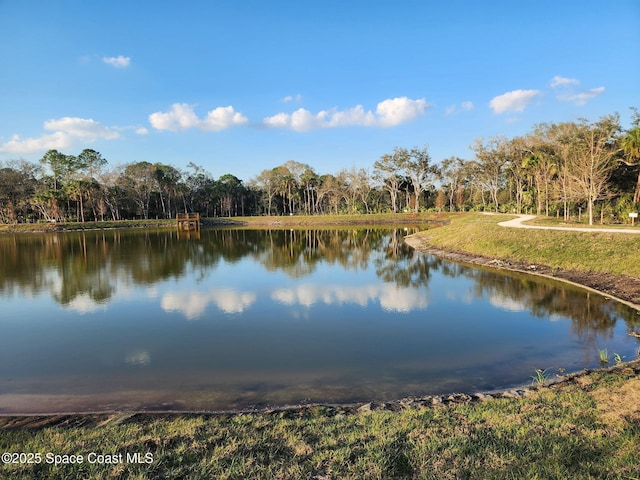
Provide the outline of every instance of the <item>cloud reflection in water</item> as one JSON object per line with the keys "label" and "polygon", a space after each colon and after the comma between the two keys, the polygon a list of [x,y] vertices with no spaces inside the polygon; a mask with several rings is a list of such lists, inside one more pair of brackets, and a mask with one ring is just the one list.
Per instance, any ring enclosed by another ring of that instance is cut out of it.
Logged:
{"label": "cloud reflection in water", "polygon": [[427,308],[428,300],[425,294],[418,289],[400,288],[390,284],[354,286],[305,284],[291,288],[283,288],[275,290],[271,295],[272,299],[287,305],[300,305],[308,307],[320,302],[330,305],[339,305],[350,303],[365,306],[370,302],[379,302],[382,308],[388,311],[406,313],[416,309]]}
{"label": "cloud reflection in water", "polygon": [[213,303],[221,310],[226,313],[241,313],[249,307],[255,302],[257,297],[255,293],[251,292],[240,292],[229,289],[223,289],[206,292],[170,292],[163,295],[161,301],[161,306],[164,311],[176,311],[180,312],[190,319],[195,319],[201,316],[205,311],[209,304]]}

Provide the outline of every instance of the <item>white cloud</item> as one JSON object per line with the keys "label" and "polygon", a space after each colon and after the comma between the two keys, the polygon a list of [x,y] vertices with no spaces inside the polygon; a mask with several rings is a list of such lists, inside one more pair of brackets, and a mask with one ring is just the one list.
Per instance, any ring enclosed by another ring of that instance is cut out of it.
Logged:
{"label": "white cloud", "polygon": [[473,110],[474,106],[473,102],[469,101],[465,101],[461,103],[461,109],[465,111]]}
{"label": "white cloud", "polygon": [[91,119],[86,119],[75,117],[65,117],[58,119],[54,119],[44,122],[44,130],[53,131],[53,133],[34,138],[21,139],[19,135],[13,135],[10,141],[0,145],[0,152],[15,154],[25,154],[42,152],[52,149],[62,150],[71,147],[76,139],[82,139],[85,143],[100,139],[111,140],[120,138],[120,134],[112,128],[103,125]]}
{"label": "white cloud", "polygon": [[493,98],[490,102],[490,106],[494,112],[494,113],[499,114],[511,111],[522,112],[534,99],[543,93],[538,90],[522,90],[518,89]]}
{"label": "white cloud", "polygon": [[413,100],[406,97],[392,98],[378,103],[375,113],[360,105],[342,110],[335,108],[328,110],[323,110],[315,114],[305,109],[301,108],[290,114],[282,112],[272,116],[264,118],[263,122],[267,127],[276,128],[289,128],[296,131],[304,131],[322,128],[331,128],[353,126],[365,126],[386,127],[395,126],[415,119],[424,114],[429,105],[424,99]]}
{"label": "white cloud", "polygon": [[120,56],[115,57],[103,57],[102,61],[107,64],[116,68],[125,68],[129,66],[131,61],[130,57]]}
{"label": "white cloud", "polygon": [[52,149],[63,149],[67,148],[71,145],[72,141],[70,136],[61,132],[56,133],[35,138],[29,138],[23,139],[18,135],[13,135],[9,141],[0,146],[0,152],[14,154],[26,154],[46,151]]}
{"label": "white cloud", "polygon": [[605,87],[602,86],[597,88],[593,88],[576,94],[572,93],[569,93],[558,95],[557,98],[562,101],[572,102],[580,106],[586,104],[587,101],[599,95],[605,91]]}
{"label": "white cloud", "polygon": [[566,102],[571,102],[580,106],[586,104],[586,102],[604,92],[605,88],[604,86],[576,92],[576,86],[580,85],[580,80],[558,76],[554,76],[549,85],[558,92],[556,98],[561,101]]}
{"label": "white cloud", "polygon": [[322,111],[314,117],[309,111],[301,108],[292,114],[290,118],[291,128],[297,131],[309,130],[313,128],[317,125],[321,125],[324,120],[327,112]]}
{"label": "white cloud", "polygon": [[206,117],[201,123],[201,128],[204,130],[211,130],[216,131],[225,129],[235,125],[241,125],[247,123],[248,119],[240,113],[235,111],[231,105],[226,107],[219,107],[209,112]]}
{"label": "white cloud", "polygon": [[119,133],[110,128],[103,125],[91,119],[85,119],[74,117],[64,117],[59,119],[46,121],[44,124],[44,129],[51,131],[57,131],[66,133],[74,137],[89,139],[93,139],[100,138],[109,140],[119,138]]}
{"label": "white cloud", "polygon": [[468,111],[473,110],[474,106],[473,102],[469,101],[465,101],[461,103],[459,107],[455,104],[451,105],[445,109],[445,115],[449,116],[458,113],[462,111]]}
{"label": "white cloud", "polygon": [[152,126],[153,127],[158,130],[168,130],[173,131],[184,130],[198,126],[200,121],[189,104],[185,104],[177,103],[172,105],[169,112],[157,112],[149,115],[149,120]]}
{"label": "white cloud", "polygon": [[183,103],[177,103],[172,105],[169,112],[157,112],[149,115],[149,120],[153,128],[160,130],[178,131],[193,128],[198,128],[205,131],[216,131],[228,128],[235,125],[239,125],[247,123],[248,119],[239,112],[236,112],[232,106],[223,107],[219,107],[208,112],[207,116],[202,120],[197,116],[190,105]]}
{"label": "white cloud", "polygon": [[398,97],[400,98],[388,99],[379,103],[376,109],[376,113],[379,117],[380,126],[393,126],[413,120],[424,114],[429,105],[424,99],[412,100],[406,97]]}
{"label": "white cloud", "polygon": [[571,78],[568,78],[560,76],[554,76],[550,82],[550,86],[555,89],[555,88],[569,86],[574,85],[578,85],[580,84],[579,80]]}
{"label": "white cloud", "polygon": [[140,127],[135,130],[135,132],[136,134],[141,135],[147,135],[149,132],[150,131],[146,128],[144,127]]}
{"label": "white cloud", "polygon": [[288,103],[293,101],[300,102],[302,98],[302,95],[298,93],[294,96],[290,95],[284,97],[280,100],[284,103]]}
{"label": "white cloud", "polygon": [[328,111],[324,110],[314,114],[303,108],[298,109],[291,114],[282,112],[264,119],[263,122],[267,127],[276,128],[289,128],[296,131],[306,131],[314,129],[327,128],[354,125],[369,125],[375,123],[375,118],[371,112],[366,113],[361,105],[341,111],[334,109]]}
{"label": "white cloud", "polygon": [[276,128],[287,128],[291,126],[291,115],[282,112],[277,114],[270,117],[264,118],[263,122],[267,127]]}
{"label": "white cloud", "polygon": [[370,111],[365,111],[363,106],[359,105],[355,107],[346,109],[341,111],[334,109],[333,110],[320,112],[320,121],[325,122],[325,126],[330,128],[337,127],[345,127],[353,125],[368,126],[375,126],[377,121],[375,115]]}

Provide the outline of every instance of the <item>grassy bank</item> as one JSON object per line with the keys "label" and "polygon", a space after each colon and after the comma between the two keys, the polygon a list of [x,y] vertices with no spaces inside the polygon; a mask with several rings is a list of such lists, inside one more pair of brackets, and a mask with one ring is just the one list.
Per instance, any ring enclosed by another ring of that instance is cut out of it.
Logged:
{"label": "grassy bank", "polygon": [[411,213],[381,213],[376,214],[307,215],[275,216],[233,217],[229,219],[232,222],[249,226],[259,226],[263,225],[272,226],[296,226],[319,225],[349,225],[368,224],[372,225],[379,224],[418,224],[436,221],[445,217],[443,214],[421,213],[417,214]]}
{"label": "grassy bank", "polygon": [[450,224],[418,234],[423,236],[428,243],[434,247],[467,252],[490,257],[520,261],[544,265],[551,267],[588,272],[599,272],[640,277],[640,263],[637,256],[640,251],[640,236],[614,233],[579,232],[535,230],[499,227],[498,222],[514,217],[506,215],[484,215],[477,212],[450,216]]}
{"label": "grassy bank", "polygon": [[[228,226],[244,228],[260,228],[264,227],[279,228],[317,226],[394,224],[417,225],[436,220],[442,216],[424,213],[418,214],[385,214],[324,215],[264,216],[238,217],[222,217],[202,218],[202,224],[212,226]],[[140,219],[136,220],[75,222],[49,223],[0,224],[0,233],[44,232],[94,230],[120,228],[142,228],[175,227],[176,223],[175,219]]]}
{"label": "grassy bank", "polygon": [[535,225],[549,226],[560,227],[578,227],[588,229],[592,228],[625,229],[634,228],[640,230],[640,224],[636,221],[633,226],[630,220],[624,223],[608,224],[601,224],[595,221],[593,226],[589,226],[586,220],[582,222],[573,222],[575,221],[565,222],[562,218],[552,217],[540,216],[531,222],[526,222]]}
{"label": "grassy bank", "polygon": [[105,221],[77,222],[51,223],[34,223],[12,224],[0,224],[0,233],[16,233],[39,232],[74,231],[91,230],[123,228],[146,228],[169,227],[175,227],[176,220],[172,219],[153,219],[145,220],[142,219],[138,220]]}
{"label": "grassy bank", "polygon": [[[605,478],[640,479],[640,365],[631,365],[608,373],[594,372],[563,385],[534,391],[527,397],[516,400],[504,399],[442,407],[410,408],[396,412],[364,409],[346,415],[325,407],[296,412],[226,416],[170,415],[160,416],[144,415],[75,419],[75,423],[90,422],[83,426],[62,425],[11,430],[11,420],[0,418],[0,452],[36,452],[42,455],[41,464],[5,464],[0,466],[0,477],[16,479],[162,479],[166,478],[215,479],[388,479],[392,478],[475,479],[535,478],[554,479]],[[60,455],[83,455],[85,463],[55,466],[46,463],[47,452]],[[111,464],[88,463],[90,452],[109,455],[123,463]],[[140,453],[144,464],[127,461],[127,454]]]}

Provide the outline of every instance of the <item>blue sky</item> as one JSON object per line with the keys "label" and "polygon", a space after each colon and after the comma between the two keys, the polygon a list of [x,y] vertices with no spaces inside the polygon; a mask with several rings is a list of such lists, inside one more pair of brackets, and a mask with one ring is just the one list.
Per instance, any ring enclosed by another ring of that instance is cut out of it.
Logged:
{"label": "blue sky", "polygon": [[343,168],[371,168],[376,160],[396,147],[428,146],[435,162],[453,155],[472,159],[471,145],[476,138],[498,135],[514,136],[526,133],[537,123],[596,118],[619,111],[624,127],[630,127],[631,106],[640,107],[640,0],[494,1],[232,1],[68,1],[0,0],[0,162],[21,158],[37,162],[50,147],[72,155],[90,147],[102,153],[112,166],[137,161],[161,162],[184,168],[193,161],[217,177],[229,172],[246,181],[263,171],[291,160],[310,164],[318,173],[335,173]]}

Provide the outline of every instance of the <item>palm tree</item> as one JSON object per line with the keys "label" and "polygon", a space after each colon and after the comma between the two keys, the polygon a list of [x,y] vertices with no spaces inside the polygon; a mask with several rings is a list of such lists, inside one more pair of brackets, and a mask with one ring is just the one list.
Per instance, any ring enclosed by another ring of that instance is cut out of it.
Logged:
{"label": "palm tree", "polygon": [[[625,164],[632,166],[640,165],[640,126],[637,126],[626,133],[622,140],[621,145],[629,161],[624,161]],[[635,203],[640,202],[640,172],[639,170],[633,201]]]}

